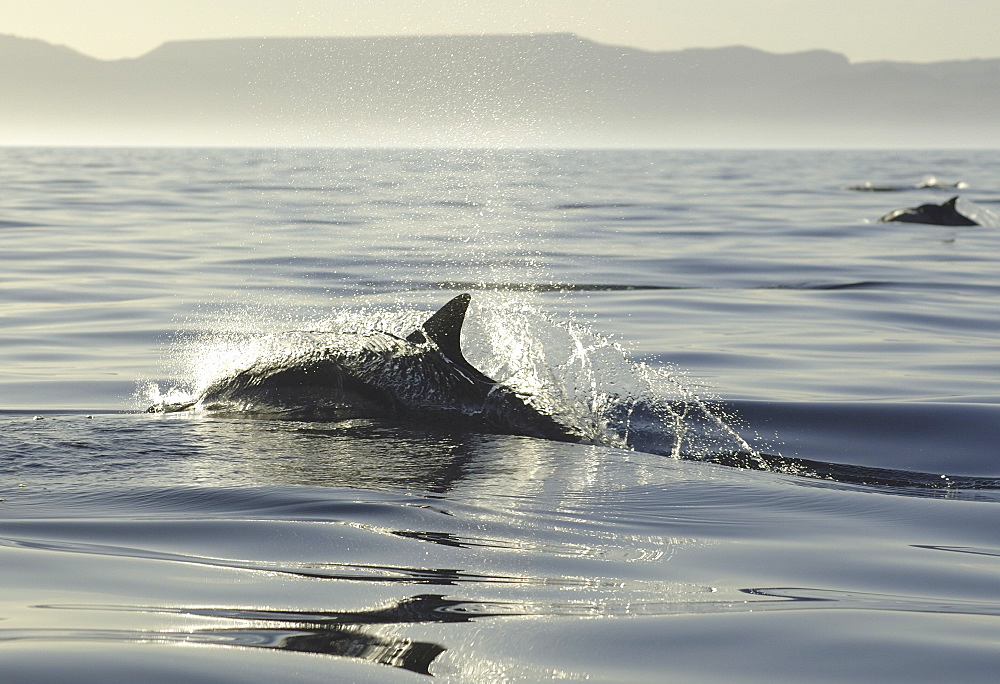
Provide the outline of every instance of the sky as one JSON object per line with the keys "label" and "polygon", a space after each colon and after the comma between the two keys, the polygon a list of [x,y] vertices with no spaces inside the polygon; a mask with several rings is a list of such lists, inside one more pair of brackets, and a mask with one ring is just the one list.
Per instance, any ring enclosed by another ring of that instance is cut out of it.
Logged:
{"label": "sky", "polygon": [[852,62],[883,60],[921,62],[1000,57],[1000,0],[280,0],[32,0],[28,2],[6,2],[0,12],[0,33],[65,45],[94,58],[113,59],[137,57],[168,41],[234,37],[415,35],[571,32],[599,42],[655,51],[742,45],[780,53],[824,48],[845,54]]}

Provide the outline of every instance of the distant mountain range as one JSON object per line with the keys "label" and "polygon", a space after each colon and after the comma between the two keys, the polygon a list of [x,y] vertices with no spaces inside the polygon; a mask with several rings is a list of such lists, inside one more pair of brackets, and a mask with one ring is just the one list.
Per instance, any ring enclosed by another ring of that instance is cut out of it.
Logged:
{"label": "distant mountain range", "polygon": [[347,38],[262,38],[170,42],[136,59],[102,61],[42,41],[0,35],[0,144],[462,146],[743,147],[1000,147],[1000,59],[915,64],[892,62],[850,63],[844,56],[823,50],[778,55],[744,47],[655,52],[600,44],[569,34]]}

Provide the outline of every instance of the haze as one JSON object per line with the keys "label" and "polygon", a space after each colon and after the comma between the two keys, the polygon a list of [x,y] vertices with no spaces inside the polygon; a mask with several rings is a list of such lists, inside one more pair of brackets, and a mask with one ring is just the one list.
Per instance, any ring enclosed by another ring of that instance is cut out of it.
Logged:
{"label": "haze", "polygon": [[995,0],[653,0],[581,0],[542,2],[527,0],[369,0],[365,2],[320,0],[214,0],[208,3],[198,0],[89,0],[32,0],[8,9],[0,22],[0,32],[65,45],[93,57],[108,60],[137,57],[170,40],[275,36],[354,36],[571,32],[599,42],[656,51],[740,45],[781,53],[823,48],[843,54],[853,62],[880,60],[923,62],[1000,57],[1000,3]]}

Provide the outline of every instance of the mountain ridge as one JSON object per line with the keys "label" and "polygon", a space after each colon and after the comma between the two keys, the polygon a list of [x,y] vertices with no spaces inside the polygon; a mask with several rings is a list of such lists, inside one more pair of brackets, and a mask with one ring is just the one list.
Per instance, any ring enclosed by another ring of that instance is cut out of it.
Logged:
{"label": "mountain ridge", "polygon": [[0,107],[0,144],[419,145],[734,147],[757,146],[1000,147],[1000,135],[990,123],[1000,120],[1000,58],[929,63],[851,62],[841,53],[821,49],[779,54],[744,46],[656,51],[602,44],[568,33],[513,35],[235,38],[170,41],[136,58],[104,61],[39,40],[0,35],[0,83],[7,104]]}

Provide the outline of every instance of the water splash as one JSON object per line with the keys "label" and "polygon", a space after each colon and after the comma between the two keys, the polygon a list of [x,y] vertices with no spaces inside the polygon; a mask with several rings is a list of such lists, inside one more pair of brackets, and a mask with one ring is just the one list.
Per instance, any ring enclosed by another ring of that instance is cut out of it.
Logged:
{"label": "water splash", "polygon": [[[632,360],[623,345],[575,320],[555,320],[524,293],[496,292],[478,294],[464,328],[463,348],[469,361],[484,373],[518,392],[535,410],[551,416],[590,443],[657,453],[677,458],[699,458],[735,451],[759,461],[759,452],[738,432],[735,419],[676,367],[655,366]],[[307,361],[321,344],[344,336],[317,335],[310,330],[343,333],[387,332],[402,337],[425,321],[430,312],[398,307],[345,308],[331,313],[286,312],[269,318],[245,309],[222,312],[203,332],[183,335],[172,344],[169,355],[177,379],[170,384],[147,383],[136,395],[146,406],[190,402],[213,383],[248,369],[288,368]]]}
{"label": "water splash", "polygon": [[960,213],[978,224],[979,226],[991,228],[1000,228],[1000,213],[962,197],[961,196],[955,205]]}
{"label": "water splash", "polygon": [[469,331],[472,344],[487,348],[484,360],[475,359],[494,378],[532,394],[534,406],[577,428],[591,442],[658,453],[678,458],[736,451],[758,458],[758,451],[735,429],[736,418],[725,411],[714,397],[706,396],[686,374],[675,366],[655,366],[633,360],[624,345],[574,320],[556,321],[528,301],[502,292],[485,300]]}

